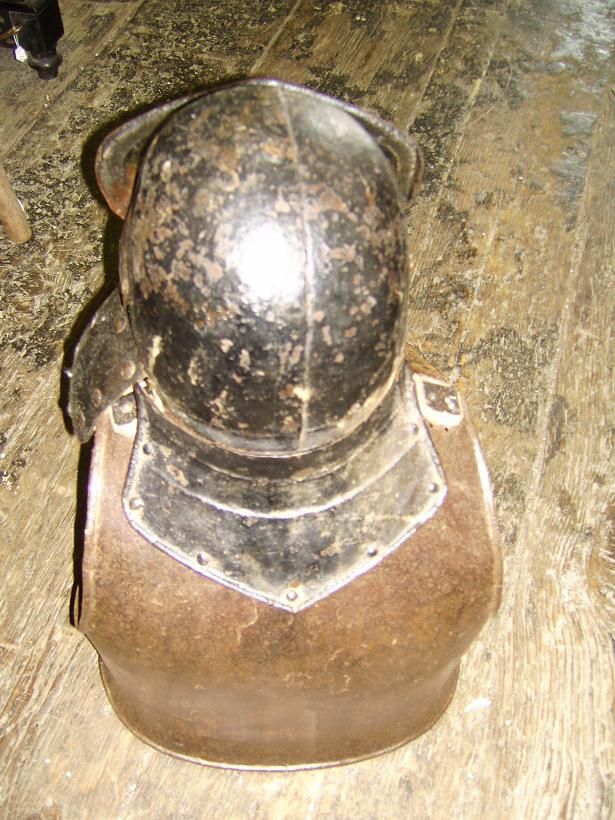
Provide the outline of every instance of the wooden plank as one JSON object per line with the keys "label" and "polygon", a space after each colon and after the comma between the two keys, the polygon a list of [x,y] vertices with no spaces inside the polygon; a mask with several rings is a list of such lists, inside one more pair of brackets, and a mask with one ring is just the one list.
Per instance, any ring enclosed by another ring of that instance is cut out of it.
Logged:
{"label": "wooden plank", "polygon": [[[366,9],[364,4],[352,2],[323,3],[319,4],[301,3],[279,40],[252,67],[250,73],[257,76],[276,76],[314,88],[382,113],[400,126],[405,127],[422,96],[460,14],[461,0],[425,3],[407,0],[401,3],[385,3]],[[483,23],[491,15],[483,13],[481,17]]]}
{"label": "wooden plank", "polygon": [[[501,639],[486,681],[499,721],[476,740],[482,759],[494,759],[493,769],[481,767],[474,781],[480,793],[465,808],[472,816],[520,816],[519,799],[528,807],[528,796],[540,788],[546,790],[541,806],[529,798],[530,816],[598,816],[608,804],[610,754],[604,749],[608,703],[612,695],[604,615],[588,606],[587,573],[580,570],[587,558],[568,526],[546,515],[545,501],[552,506],[557,494],[551,484],[543,487],[545,464],[551,457],[567,412],[556,374],[575,372],[577,389],[588,390],[589,373],[562,352],[571,327],[567,314],[568,305],[583,286],[578,282],[578,248],[583,247],[589,226],[598,212],[608,225],[611,218],[594,176],[610,165],[604,133],[612,128],[612,106],[602,106],[601,132],[591,139],[591,126],[600,111],[605,75],[589,84],[576,65],[554,66],[549,60],[559,47],[557,7],[543,20],[525,9],[513,15],[514,28],[505,32],[480,90],[474,112],[469,116],[453,167],[437,200],[435,215],[447,230],[430,232],[434,219],[422,221],[426,227],[417,252],[419,271],[427,269],[439,287],[416,281],[426,290],[421,310],[414,313],[422,344],[443,368],[463,379],[496,481],[499,517],[507,541],[506,592],[499,618]],[[572,587],[582,603],[571,613],[560,601],[560,578],[571,577],[567,565],[573,556],[578,571]],[[572,713],[583,712],[585,748],[570,738]],[[584,449],[582,443],[568,466],[569,475],[581,478],[574,464]],[[594,705],[579,694],[579,680],[585,681],[585,692],[593,691]],[[600,504],[588,483],[582,496]],[[601,260],[608,259],[608,244],[596,253]],[[606,401],[595,412],[602,418],[608,413]],[[535,744],[523,744],[522,737],[536,737]],[[605,264],[595,259],[586,262],[590,268]],[[601,338],[605,338],[606,324],[603,316]],[[593,174],[586,177],[591,156]]]}
{"label": "wooden plank", "polygon": [[[451,2],[293,2],[202,4],[153,0],[146,4],[88,4],[96,17],[107,7],[127,21],[121,31],[103,27],[92,41],[110,43],[98,57],[84,51],[83,68],[63,85],[52,106],[32,108],[32,119],[9,155],[19,172],[15,188],[31,209],[35,239],[25,250],[0,242],[0,375],[4,392],[0,418],[0,564],[4,586],[0,608],[0,803],[7,817],[235,818],[398,817],[606,817],[612,814],[612,675],[608,647],[610,561],[606,508],[611,493],[607,416],[613,403],[611,330],[614,209],[606,168],[613,168],[614,121],[607,60],[613,29],[605,2]],[[118,113],[237,73],[266,74],[309,84],[386,113],[419,133],[429,164],[426,185],[411,217],[413,301],[410,344],[464,385],[496,482],[499,515],[505,537],[506,583],[502,610],[468,654],[453,705],[432,731],[399,751],[355,766],[289,775],[201,769],[151,750],[131,735],[113,715],[97,675],[95,652],[68,623],[77,445],[66,433],[57,403],[62,344],[78,311],[103,281],[100,253],[106,229],[106,277],[114,281],[117,229],[79,174],[83,143],[89,134],[83,166],[89,178],[92,146]],[[64,15],[75,17],[84,4],[63,0]],[[78,31],[87,31],[87,11]]]}
{"label": "wooden plank", "polygon": [[[529,794],[539,782],[543,791],[542,816],[611,816],[615,808],[613,786],[613,710],[612,630],[615,623],[612,533],[608,512],[613,498],[613,445],[604,429],[615,405],[613,341],[613,301],[615,245],[613,229],[615,214],[611,183],[603,168],[615,168],[615,115],[610,90],[605,89],[591,139],[592,162],[586,180],[586,192],[578,210],[575,243],[569,257],[567,300],[562,306],[558,344],[552,368],[552,383],[543,420],[543,435],[529,487],[527,508],[519,527],[519,542],[526,545],[509,576],[517,592],[502,612],[511,632],[502,666],[508,671],[502,681],[510,721],[498,752],[499,764],[513,765],[520,774],[516,786],[519,794]],[[512,720],[522,709],[524,726],[534,731],[537,743],[513,746]],[[532,654],[518,650],[529,642]]]}

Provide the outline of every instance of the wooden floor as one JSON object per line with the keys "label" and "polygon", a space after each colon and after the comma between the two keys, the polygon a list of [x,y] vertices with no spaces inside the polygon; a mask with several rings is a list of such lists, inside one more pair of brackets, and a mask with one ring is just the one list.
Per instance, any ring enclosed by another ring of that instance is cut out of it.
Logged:
{"label": "wooden floor", "polygon": [[[613,729],[614,408],[613,367],[615,200],[615,80],[612,67],[615,21],[610,0],[225,0],[62,0],[66,33],[59,47],[65,59],[58,79],[47,84],[0,49],[0,159],[31,219],[33,240],[19,247],[0,237],[0,814],[8,818],[453,818],[607,818],[615,816]],[[454,702],[434,730],[397,752],[353,766],[294,774],[253,774],[203,768],[167,757],[138,742],[116,719],[104,695],[93,648],[69,623],[78,447],[64,427],[59,376],[71,329],[92,296],[115,276],[118,232],[94,186],[91,159],[102,134],[130,111],[189,90],[246,75],[273,76],[310,85],[380,112],[419,137],[428,167],[422,194],[410,213],[412,306],[408,340],[412,348],[460,383],[468,398],[494,481],[506,565],[502,607],[466,657]]]}

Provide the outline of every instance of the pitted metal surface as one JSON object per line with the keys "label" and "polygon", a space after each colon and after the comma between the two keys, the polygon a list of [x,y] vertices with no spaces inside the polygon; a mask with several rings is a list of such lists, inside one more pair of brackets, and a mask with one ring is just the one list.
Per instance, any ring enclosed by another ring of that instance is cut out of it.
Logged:
{"label": "pitted metal surface", "polygon": [[316,602],[376,565],[433,515],[446,495],[446,482],[418,407],[409,370],[405,368],[381,414],[376,414],[370,429],[362,432],[362,444],[349,456],[330,463],[325,472],[305,469],[304,459],[298,458],[294,478],[255,477],[256,468],[242,477],[233,472],[232,460],[224,466],[211,464],[215,450],[168,420],[142,392],[138,391],[139,425],[124,495],[124,509],[130,523],[149,541],[196,571],[233,588],[287,610],[296,612]]}
{"label": "pitted metal surface", "polygon": [[408,279],[406,270],[404,198],[415,183],[419,166],[418,151],[411,138],[332,100],[281,83],[253,82],[221,90],[184,105],[161,125],[145,154],[122,245],[122,283],[140,356],[151,382],[171,409],[191,427],[227,447],[285,452],[311,448],[345,436],[367,418],[388,391],[403,358]]}

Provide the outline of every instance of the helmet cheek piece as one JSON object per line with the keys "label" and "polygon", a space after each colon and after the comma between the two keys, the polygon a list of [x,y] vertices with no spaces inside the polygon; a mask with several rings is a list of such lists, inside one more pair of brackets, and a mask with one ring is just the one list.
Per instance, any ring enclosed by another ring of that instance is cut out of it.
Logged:
{"label": "helmet cheek piece", "polygon": [[95,163],[99,185],[112,211],[126,221],[121,248],[121,286],[99,308],[75,349],[68,405],[74,428],[82,442],[96,432],[90,471],[80,627],[98,650],[107,692],[120,718],[143,740],[174,755],[213,765],[286,770],[351,762],[396,747],[431,727],[446,707],[454,690],[460,658],[498,604],[501,576],[498,538],[486,469],[464,400],[445,380],[413,372],[403,353],[408,309],[404,204],[416,191],[423,167],[415,140],[374,115],[303,88],[272,80],[251,80],[169,102],[124,123],[103,141]]}

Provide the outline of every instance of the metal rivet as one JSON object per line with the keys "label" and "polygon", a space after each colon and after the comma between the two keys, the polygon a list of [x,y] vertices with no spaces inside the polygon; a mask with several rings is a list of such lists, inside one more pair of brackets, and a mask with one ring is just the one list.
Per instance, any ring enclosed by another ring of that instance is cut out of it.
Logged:
{"label": "metal rivet", "polygon": [[151,455],[153,452],[153,447],[151,443],[148,442],[143,445],[143,452],[147,455]]}
{"label": "metal rivet", "polygon": [[143,500],[139,497],[134,497],[129,500],[129,507],[134,510],[141,508],[144,504]]}
{"label": "metal rivet", "polygon": [[94,388],[91,396],[94,406],[98,407],[102,404],[103,398],[103,394],[99,388]]}
{"label": "metal rivet", "polygon": [[367,550],[367,555],[370,557],[375,557],[378,553],[378,548],[375,546],[370,546]]}
{"label": "metal rivet", "polygon": [[298,598],[298,594],[294,589],[293,591],[292,589],[287,592],[286,597],[289,601],[294,601]]}
{"label": "metal rivet", "polygon": [[134,362],[127,360],[121,365],[121,369],[120,371],[122,378],[129,380],[135,373],[136,369]]}
{"label": "metal rivet", "polygon": [[414,423],[410,425],[410,432],[412,435],[416,435],[418,433],[419,429],[418,425],[415,423]]}
{"label": "metal rivet", "polygon": [[431,484],[430,482],[428,489],[430,493],[434,493],[438,492],[439,488],[438,484],[434,482],[432,482]]}
{"label": "metal rivet", "polygon": [[208,563],[209,559],[208,555],[204,552],[203,553],[202,551],[197,554],[196,558],[197,562],[201,565],[205,565]]}

